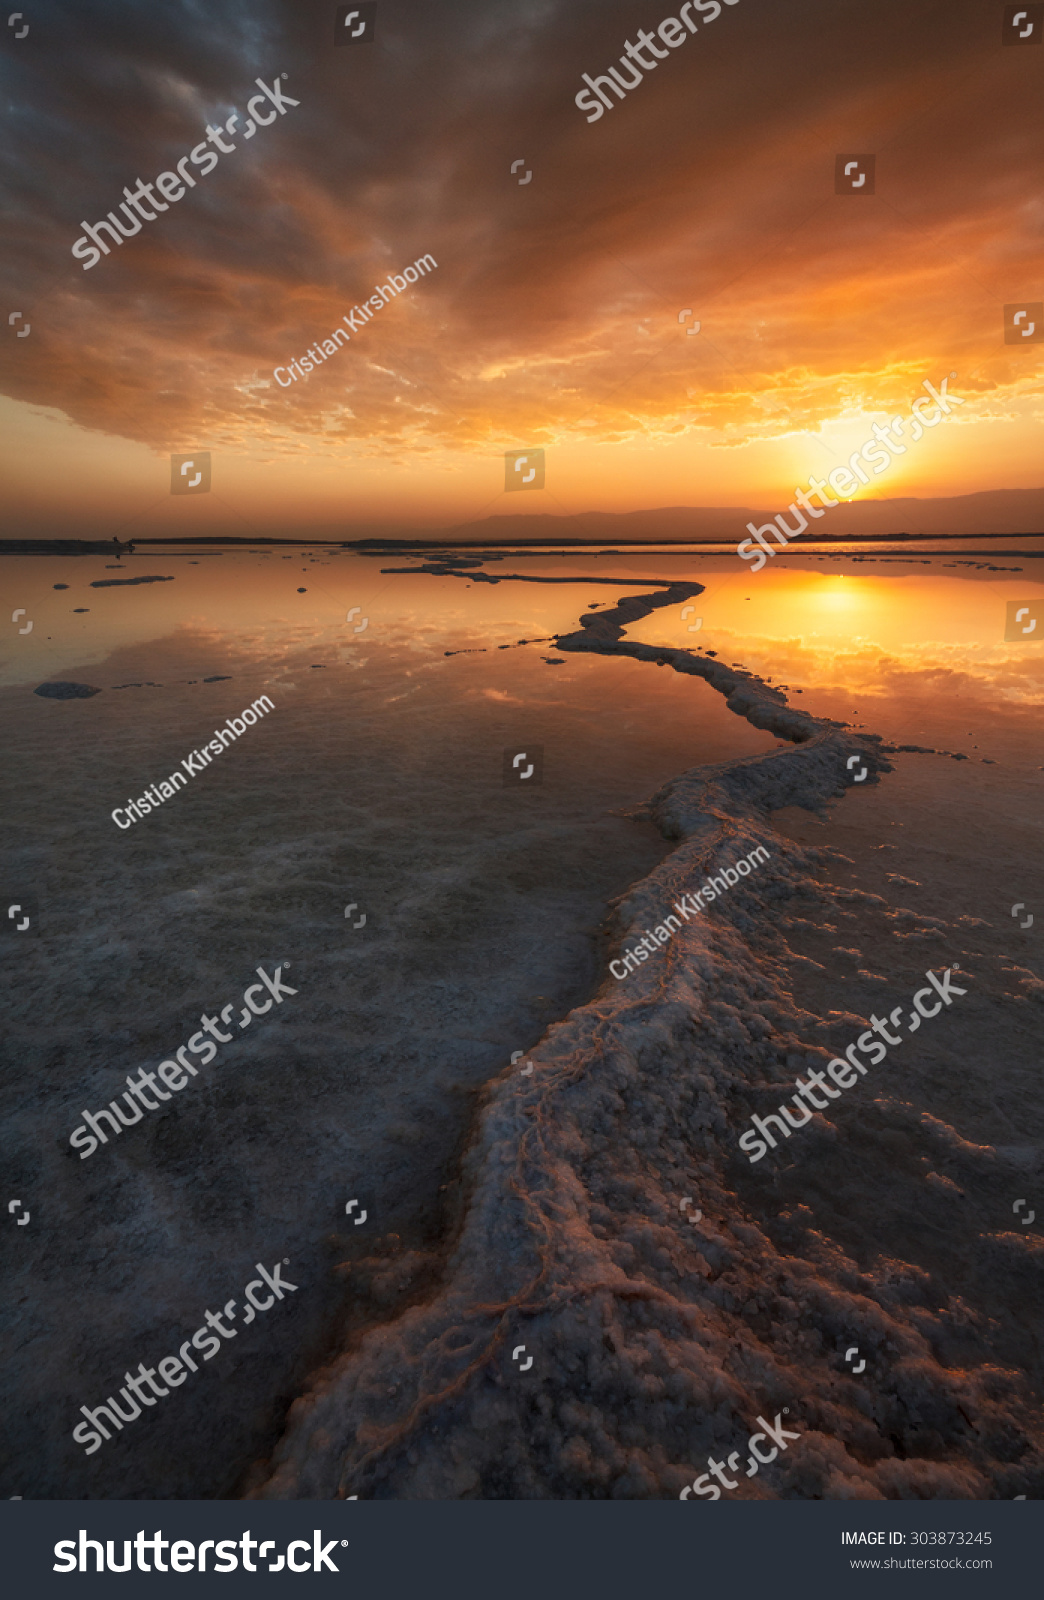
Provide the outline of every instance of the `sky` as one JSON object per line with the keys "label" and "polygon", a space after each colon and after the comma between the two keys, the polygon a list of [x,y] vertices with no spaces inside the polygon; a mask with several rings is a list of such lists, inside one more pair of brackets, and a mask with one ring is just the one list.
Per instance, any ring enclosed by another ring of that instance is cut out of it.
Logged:
{"label": "sky", "polygon": [[[377,0],[373,40],[334,46],[337,6],[324,3],[109,3],[33,5],[26,38],[4,40],[4,179],[9,230],[0,268],[8,319],[0,378],[7,537],[353,533],[433,528],[496,515],[686,506],[787,507],[797,486],[846,462],[881,425],[945,378],[963,403],[857,492],[865,498],[950,496],[1040,486],[1041,342],[1004,343],[1004,306],[1042,299],[1039,97],[1044,48],[1003,46],[1003,6],[978,0],[728,0],[705,0],[674,49],[655,30],[672,15],[669,0]],[[232,146],[179,199],[89,268],[70,253],[84,228],[206,143],[208,123]],[[393,275],[425,256],[438,263],[287,388],[275,380]],[[592,122],[574,100],[647,29],[664,58]],[[210,493],[171,496],[169,456],[208,451],[213,462]],[[505,452],[544,450],[544,488],[505,493]],[[835,194],[837,155],[875,154],[875,193]],[[242,138],[257,78],[298,103],[278,113],[264,94],[252,104],[272,121]]]}

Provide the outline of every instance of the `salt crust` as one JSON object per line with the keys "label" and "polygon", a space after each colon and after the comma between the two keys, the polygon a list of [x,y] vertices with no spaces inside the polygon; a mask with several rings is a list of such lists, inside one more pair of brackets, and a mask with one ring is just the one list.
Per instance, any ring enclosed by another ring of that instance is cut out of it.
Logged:
{"label": "salt crust", "polygon": [[[644,810],[679,847],[614,905],[614,945],[629,939],[726,850],[772,849],[774,872],[745,883],[625,985],[612,982],[546,1032],[527,1077],[510,1070],[492,1084],[464,1164],[469,1200],[437,1291],[387,1324],[372,1328],[297,1401],[258,1498],[676,1498],[711,1452],[719,1453],[744,1425],[787,1408],[802,1444],[740,1492],[751,1498],[974,1499],[1041,1493],[1044,1428],[1022,1373],[994,1358],[991,1319],[939,1285],[930,1271],[882,1251],[862,1266],[817,1220],[843,1217],[815,1185],[817,1159],[839,1189],[862,1167],[848,1196],[854,1207],[886,1218],[891,1184],[907,1208],[926,1194],[892,1155],[882,1164],[871,1140],[919,1138],[966,1192],[991,1181],[1000,1156],[885,1092],[863,1110],[864,1130],[816,1115],[795,1206],[738,1171],[734,1131],[806,1063],[825,1064],[830,1032],[858,1020],[839,1010],[826,1019],[804,1012],[792,993],[788,925],[887,914],[883,898],[814,881],[834,852],[797,848],[770,829],[770,811],[789,805],[820,811],[846,789],[846,758],[858,751],[875,781],[891,768],[876,739],[788,708],[783,695],[752,675],[687,652],[623,640],[623,625],[701,592],[700,584],[671,584],[654,597],[629,598],[556,641],[559,650],[625,655],[703,677],[737,713],[796,747],[691,771],[664,786]],[[976,1267],[982,1289],[1031,1272],[1044,1255],[1041,1239],[1012,1231],[979,1234]],[[870,1372],[852,1378],[837,1353],[856,1344]],[[536,1361],[524,1378],[512,1364],[511,1348],[523,1340]],[[678,1210],[681,1195],[698,1193],[703,1220],[693,1225]],[[943,1183],[936,1203],[961,1206]]]}

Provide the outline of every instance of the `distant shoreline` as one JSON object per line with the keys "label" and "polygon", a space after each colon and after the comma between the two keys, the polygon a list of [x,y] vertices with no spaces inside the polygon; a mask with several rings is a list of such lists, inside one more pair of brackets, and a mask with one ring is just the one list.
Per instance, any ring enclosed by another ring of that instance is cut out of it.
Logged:
{"label": "distant shoreline", "polygon": [[[249,549],[262,546],[353,550],[361,554],[423,553],[438,550],[467,550],[530,551],[580,549],[615,554],[625,551],[685,550],[730,553],[735,546],[725,538],[651,538],[647,540],[615,540],[578,538],[472,539],[369,538],[356,540],[262,536],[136,538],[114,553],[112,540],[28,539],[0,539],[0,555],[40,555],[71,556],[133,554],[130,544],[155,548],[213,548]],[[992,532],[937,534],[913,533],[822,536],[808,541],[794,553],[801,554],[825,548],[854,549],[864,546],[896,545],[913,548],[926,544],[952,544],[974,541],[1044,539],[1043,531],[1026,533]],[[1044,548],[1038,551],[1024,549],[973,551],[967,553],[1026,557],[1044,554]]]}

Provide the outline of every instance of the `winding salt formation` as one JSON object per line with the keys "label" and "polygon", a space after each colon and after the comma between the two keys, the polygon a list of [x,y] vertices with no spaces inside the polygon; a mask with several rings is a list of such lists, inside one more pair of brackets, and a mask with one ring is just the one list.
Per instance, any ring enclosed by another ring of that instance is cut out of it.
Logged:
{"label": "winding salt formation", "polygon": [[[794,846],[771,829],[770,812],[793,804],[820,812],[851,783],[846,762],[857,753],[874,781],[890,768],[877,739],[789,708],[783,694],[752,675],[682,650],[626,641],[626,625],[702,591],[689,582],[588,615],[556,647],[656,662],[703,678],[735,711],[794,747],[691,771],[668,784],[644,808],[678,848],[612,907],[611,954],[657,925],[678,896],[761,845],[772,860],[692,921],[623,983],[608,976],[594,998],[551,1027],[536,1050],[492,1083],[463,1165],[465,1203],[436,1288],[400,1315],[367,1331],[294,1405],[259,1498],[676,1498],[714,1459],[725,1463],[765,1417],[800,1435],[774,1462],[747,1477],[745,1452],[730,1493],[743,1498],[1005,1498],[1042,1492],[1042,1418],[1021,1368],[1039,1359],[1006,1317],[1043,1255],[1039,1241],[987,1221],[1007,1182],[1005,1151],[970,1143],[928,1111],[915,1055],[818,1115],[755,1169],[736,1148],[750,1115],[776,1109],[806,1067],[822,1067],[866,1020],[838,1005],[829,966],[802,952],[822,927],[862,948],[836,952],[893,968],[880,1008],[887,1010],[928,965],[943,968],[968,933],[831,880],[840,852]],[[950,1237],[924,1246],[936,1201],[959,1218]],[[965,1029],[988,1024],[973,996],[960,1020]],[[360,1276],[394,1270],[376,1256]]]}

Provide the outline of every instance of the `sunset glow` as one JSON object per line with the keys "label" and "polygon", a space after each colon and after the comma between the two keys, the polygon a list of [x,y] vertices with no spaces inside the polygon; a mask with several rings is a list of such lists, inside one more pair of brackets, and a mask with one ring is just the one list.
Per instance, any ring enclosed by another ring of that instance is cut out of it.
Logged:
{"label": "sunset glow", "polygon": [[[1011,104],[1002,130],[990,111],[1005,72],[1021,81],[1036,53],[999,52],[980,62],[966,34],[936,38],[934,21],[908,19],[923,46],[919,70],[870,30],[855,56],[830,32],[815,63],[783,18],[739,6],[705,42],[714,55],[681,52],[655,86],[590,127],[574,110],[572,85],[589,53],[583,25],[557,16],[554,54],[522,54],[505,95],[516,100],[507,144],[486,149],[461,132],[456,107],[478,112],[504,39],[491,15],[482,44],[463,54],[431,33],[431,92],[366,77],[343,96],[344,52],[296,66],[284,86],[300,103],[145,229],[86,271],[68,253],[82,217],[99,216],[137,172],[158,170],[191,142],[224,95],[239,104],[275,44],[256,39],[256,65],[219,51],[206,89],[173,67],[110,98],[110,132],[90,147],[71,148],[39,222],[39,260],[21,276],[33,337],[5,347],[10,500],[17,528],[55,531],[73,513],[90,533],[136,518],[137,532],[309,528],[381,524],[438,525],[498,512],[629,510],[659,505],[786,506],[797,483],[846,461],[876,423],[907,412],[923,381],[951,373],[963,409],[854,498],[932,497],[1039,485],[1040,345],[1016,349],[1002,341],[1003,304],[1041,292],[1024,216],[1039,207],[1029,155],[1034,111]],[[321,337],[403,262],[430,252],[439,269],[408,287],[333,358],[284,389],[272,372]],[[147,508],[165,492],[167,454],[197,447],[214,455],[214,497],[207,505]],[[871,197],[833,193],[834,149],[875,146],[883,116],[889,130]],[[505,449],[544,447],[549,465],[545,490],[505,500],[499,467]],[[947,107],[946,139],[925,138],[925,105]],[[516,145],[532,153],[525,188],[508,171]],[[100,62],[85,32],[77,58],[88,81]],[[43,182],[44,167],[24,152],[26,183]],[[784,108],[769,87],[781,72],[792,88]],[[541,24],[526,25],[527,50],[537,52]],[[864,51],[873,59],[874,97],[866,90]],[[74,136],[57,124],[54,153]],[[365,125],[367,158],[354,154]]]}

